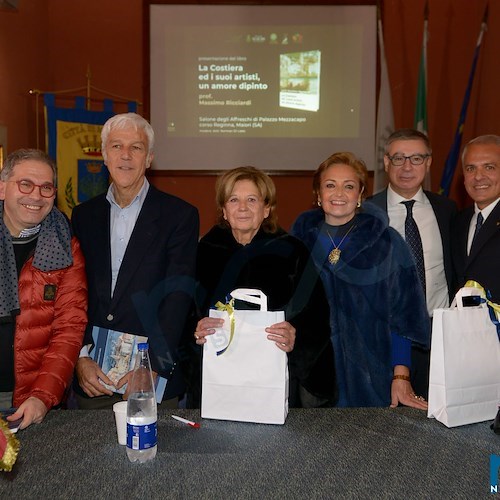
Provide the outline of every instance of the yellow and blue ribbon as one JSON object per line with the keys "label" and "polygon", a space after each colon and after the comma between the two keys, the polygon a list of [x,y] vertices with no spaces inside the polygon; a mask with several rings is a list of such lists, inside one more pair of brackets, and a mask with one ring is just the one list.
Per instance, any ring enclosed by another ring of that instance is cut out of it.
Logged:
{"label": "yellow and blue ribbon", "polygon": [[499,340],[500,342],[500,320],[499,322],[500,315],[500,305],[493,302],[489,299],[490,293],[483,288],[479,283],[473,280],[466,281],[465,287],[470,288],[475,288],[480,291],[482,296],[481,300],[487,304],[491,321],[493,322],[496,327]]}

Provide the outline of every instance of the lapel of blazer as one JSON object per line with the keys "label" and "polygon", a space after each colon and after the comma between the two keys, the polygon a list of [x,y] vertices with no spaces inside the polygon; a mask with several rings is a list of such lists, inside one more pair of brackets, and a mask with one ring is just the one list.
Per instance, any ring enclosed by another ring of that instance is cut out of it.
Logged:
{"label": "lapel of blazer", "polygon": [[428,191],[423,192],[428,199],[434,212],[438,226],[442,241],[443,251],[443,255],[445,259],[451,248],[451,232],[450,222],[451,217],[448,214],[448,208],[444,206],[441,196]]}
{"label": "lapel of blazer", "polygon": [[158,227],[156,222],[159,215],[159,209],[156,208],[157,204],[154,187],[150,186],[132,233],[120,269],[114,291],[112,302],[116,303],[127,288],[132,277],[137,270],[141,265],[142,261],[149,249],[151,243],[157,235]]}
{"label": "lapel of blazer", "polygon": [[474,213],[474,207],[467,207],[464,211],[460,213],[456,225],[457,232],[456,236],[457,254],[460,258],[462,266],[465,268],[468,262],[467,246],[468,244],[468,235],[470,223],[472,217]]}
{"label": "lapel of blazer", "polygon": [[387,187],[382,191],[374,195],[369,199],[366,201],[369,201],[373,203],[377,206],[384,210],[386,212],[388,212],[387,199],[387,191],[388,193]]}
{"label": "lapel of blazer", "polygon": [[467,266],[475,259],[480,251],[484,246],[500,229],[500,202],[498,202],[496,206],[484,223],[475,240],[471,248],[471,250],[466,263]]}
{"label": "lapel of blazer", "polygon": [[424,191],[424,194],[428,199],[434,212],[439,229],[441,236],[443,239],[443,247],[445,244],[444,237],[448,235],[448,228],[444,225],[444,221],[442,215],[441,207],[435,195],[434,197],[432,192]]}
{"label": "lapel of blazer", "polygon": [[99,250],[99,255],[93,258],[93,263],[96,287],[96,291],[101,302],[105,303],[109,303],[111,295],[111,261],[110,238],[110,207],[109,203],[104,196],[95,207],[94,216],[89,221],[92,227],[92,247]]}

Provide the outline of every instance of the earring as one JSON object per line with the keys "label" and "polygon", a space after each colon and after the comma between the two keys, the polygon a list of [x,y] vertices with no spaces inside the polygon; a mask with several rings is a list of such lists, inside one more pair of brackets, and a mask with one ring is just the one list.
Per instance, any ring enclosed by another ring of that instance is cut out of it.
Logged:
{"label": "earring", "polygon": [[361,206],[361,201],[358,200],[357,204],[357,208],[360,208]]}
{"label": "earring", "polygon": [[318,200],[317,203],[318,207],[319,207],[323,206],[321,204],[321,200]]}

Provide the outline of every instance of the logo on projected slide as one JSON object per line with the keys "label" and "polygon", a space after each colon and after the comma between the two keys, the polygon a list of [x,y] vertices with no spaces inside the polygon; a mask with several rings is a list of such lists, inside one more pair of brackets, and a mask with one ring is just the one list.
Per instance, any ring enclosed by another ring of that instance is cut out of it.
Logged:
{"label": "logo on projected slide", "polygon": [[490,457],[490,493],[499,493],[498,486],[498,473],[500,465],[500,456],[491,454]]}
{"label": "logo on projected slide", "polygon": [[101,145],[100,138],[96,135],[90,136],[86,135],[82,138],[78,138],[77,140],[80,146],[83,153],[88,156],[101,156]]}

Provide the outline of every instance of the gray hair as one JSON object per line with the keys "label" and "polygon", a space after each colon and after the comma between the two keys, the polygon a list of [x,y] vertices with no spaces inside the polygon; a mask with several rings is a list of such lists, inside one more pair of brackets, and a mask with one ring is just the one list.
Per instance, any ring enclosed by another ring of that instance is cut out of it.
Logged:
{"label": "gray hair", "polygon": [[0,181],[6,181],[11,177],[15,166],[20,163],[31,160],[41,162],[47,164],[51,169],[53,173],[53,182],[56,183],[57,170],[55,162],[43,151],[36,149],[19,149],[10,153],[4,161],[0,174]]}
{"label": "gray hair", "polygon": [[495,145],[500,147],[500,136],[492,134],[485,135],[479,136],[469,141],[464,147],[462,153],[462,163],[464,162],[465,156],[469,145]]}
{"label": "gray hair", "polygon": [[103,157],[105,161],[107,160],[106,156],[106,145],[108,138],[110,132],[115,129],[123,129],[131,127],[137,130],[143,130],[147,137],[148,141],[148,152],[147,150],[148,157],[152,154],[154,147],[154,131],[150,123],[141,116],[135,113],[123,113],[115,115],[106,121],[102,129],[101,134],[102,145],[101,148]]}
{"label": "gray hair", "polygon": [[415,129],[403,128],[395,131],[390,135],[386,141],[385,146],[385,154],[387,154],[389,150],[389,146],[394,142],[398,140],[419,140],[423,142],[428,151],[428,154],[432,155],[432,150],[429,138],[423,133]]}

